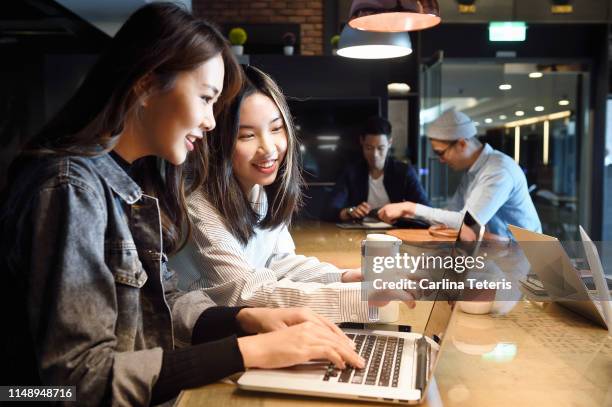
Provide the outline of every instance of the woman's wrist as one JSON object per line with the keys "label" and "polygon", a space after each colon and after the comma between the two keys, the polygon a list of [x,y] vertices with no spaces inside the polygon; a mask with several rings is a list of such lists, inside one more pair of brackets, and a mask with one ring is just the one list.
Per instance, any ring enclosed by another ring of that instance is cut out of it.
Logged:
{"label": "woman's wrist", "polygon": [[257,341],[257,336],[249,336],[247,337],[237,338],[238,347],[242,356],[244,368],[250,368],[257,367],[261,365],[261,360],[262,355],[260,350],[256,343]]}
{"label": "woman's wrist", "polygon": [[242,308],[236,316],[236,320],[242,330],[247,333],[254,334],[258,333],[260,330],[259,322],[256,316],[257,312],[255,308]]}

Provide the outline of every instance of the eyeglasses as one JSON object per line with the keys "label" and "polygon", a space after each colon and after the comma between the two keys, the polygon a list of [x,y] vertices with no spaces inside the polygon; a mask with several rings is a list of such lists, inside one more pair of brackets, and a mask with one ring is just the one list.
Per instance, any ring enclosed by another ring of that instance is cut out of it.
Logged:
{"label": "eyeglasses", "polygon": [[456,141],[451,142],[446,148],[440,151],[433,149],[432,150],[434,153],[435,154],[440,158],[444,157],[444,156],[448,150],[452,148],[458,141],[459,140],[454,140]]}

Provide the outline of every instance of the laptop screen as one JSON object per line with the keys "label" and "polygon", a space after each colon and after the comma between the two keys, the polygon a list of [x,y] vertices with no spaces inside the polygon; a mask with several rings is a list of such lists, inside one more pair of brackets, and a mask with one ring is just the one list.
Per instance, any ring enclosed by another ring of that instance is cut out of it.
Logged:
{"label": "laptop screen", "polygon": [[[466,211],[453,250],[453,255],[475,255],[478,250],[478,247],[484,235],[484,227],[471,215],[469,211]],[[454,304],[448,301],[439,299],[439,290],[434,300],[432,309],[424,330],[424,334],[429,337],[440,343],[448,327],[453,309]],[[443,278],[448,277],[444,274]]]}

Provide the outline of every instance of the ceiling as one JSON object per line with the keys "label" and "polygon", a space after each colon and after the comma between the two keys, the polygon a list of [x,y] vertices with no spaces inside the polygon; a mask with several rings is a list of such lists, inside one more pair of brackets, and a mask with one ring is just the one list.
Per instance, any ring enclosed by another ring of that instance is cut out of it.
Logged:
{"label": "ceiling", "polygon": [[81,0],[55,0],[59,3],[109,35],[113,36],[131,13],[141,6],[149,2],[145,0],[115,0],[93,1],[89,0],[85,1]]}
{"label": "ceiling", "polygon": [[21,39],[34,37],[41,38],[46,37],[69,36],[74,36],[80,34],[91,34],[96,32],[96,29],[90,30],[89,24],[75,16],[70,10],[63,7],[54,1],[48,0],[23,0],[21,1],[10,1],[2,5],[2,12],[0,15],[0,37],[4,42],[17,41]]}
{"label": "ceiling", "polygon": [[[113,37],[131,13],[145,4],[164,0],[105,0],[101,1],[97,0],[55,0],[60,4],[69,9],[107,34]],[[174,3],[180,3],[191,11],[191,0],[173,0]]]}
{"label": "ceiling", "polygon": [[[423,124],[430,122],[442,111],[453,107],[469,115],[475,121],[479,123],[479,132],[484,132],[487,128],[503,126],[507,122],[575,109],[579,73],[574,71],[551,72],[552,67],[545,67],[527,64],[469,63],[444,62],[440,72],[429,73],[433,79],[437,77],[441,78],[441,99],[435,94],[430,101],[436,104],[441,102],[441,106],[423,110],[421,117]],[[529,72],[544,71],[542,78],[534,79],[529,77]],[[561,107],[558,103],[562,99],[570,100],[570,105]],[[501,84],[508,84],[513,87],[509,90],[499,90]],[[515,111],[524,111],[524,116],[516,116]],[[535,111],[536,106],[544,107],[544,111]],[[490,119],[491,123],[485,123],[485,119]],[[555,67],[560,70],[565,67]]]}

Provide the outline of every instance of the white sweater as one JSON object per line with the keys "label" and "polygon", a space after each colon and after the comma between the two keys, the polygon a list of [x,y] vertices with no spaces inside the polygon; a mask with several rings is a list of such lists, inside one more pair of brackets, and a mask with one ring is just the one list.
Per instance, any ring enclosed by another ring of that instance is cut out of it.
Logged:
{"label": "white sweater", "polygon": [[[295,254],[295,246],[286,224],[272,229],[255,228],[255,233],[244,247],[225,226],[220,214],[205,197],[199,189],[188,198],[189,215],[194,227],[192,238],[186,247],[170,260],[170,265],[178,272],[181,289],[201,289],[219,305],[237,306],[241,305],[275,307],[308,307],[334,321],[366,322],[377,317],[377,309],[369,310],[367,301],[362,301],[360,283],[340,283],[342,271],[331,264],[320,262],[315,258]],[[263,188],[256,185],[250,196],[253,207],[261,216],[267,211],[267,198]]]}

